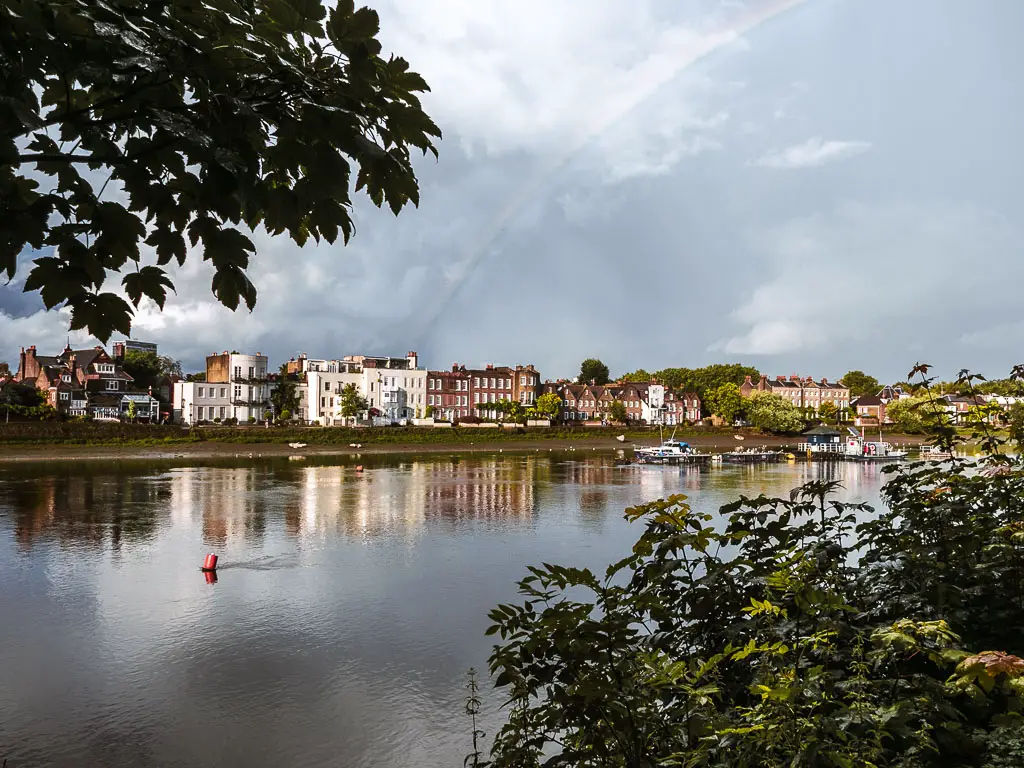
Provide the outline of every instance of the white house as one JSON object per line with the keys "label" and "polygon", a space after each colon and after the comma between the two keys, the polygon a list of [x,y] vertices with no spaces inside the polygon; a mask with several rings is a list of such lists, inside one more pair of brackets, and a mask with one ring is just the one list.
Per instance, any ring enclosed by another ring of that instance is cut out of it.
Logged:
{"label": "white house", "polygon": [[226,352],[206,357],[206,382],[177,382],[174,386],[173,398],[174,420],[179,423],[192,424],[202,421],[211,422],[217,419],[236,418],[239,422],[260,421],[270,409],[268,371],[268,358],[260,354],[251,355],[234,352]]}
{"label": "white house", "polygon": [[306,417],[309,422],[328,426],[344,424],[346,420],[342,415],[342,391],[347,384],[354,384],[362,397],[366,399],[369,409],[376,411],[381,422],[388,423],[422,416],[425,411],[427,371],[418,367],[418,355],[411,351],[405,358],[358,356],[347,356],[339,360],[312,360],[301,355],[295,366],[306,375],[305,388]]}

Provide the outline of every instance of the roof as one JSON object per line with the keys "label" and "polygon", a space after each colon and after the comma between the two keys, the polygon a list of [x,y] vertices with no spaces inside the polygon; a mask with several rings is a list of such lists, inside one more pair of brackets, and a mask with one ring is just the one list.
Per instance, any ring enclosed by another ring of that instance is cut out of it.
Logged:
{"label": "roof", "polygon": [[147,393],[129,393],[122,395],[121,399],[122,401],[126,400],[138,402],[148,402],[157,400]]}
{"label": "roof", "polygon": [[876,395],[866,395],[856,399],[853,403],[854,406],[879,406],[883,404],[881,399]]}
{"label": "roof", "polygon": [[842,434],[841,432],[825,425],[821,425],[806,431],[802,434],[807,435],[837,436]]}

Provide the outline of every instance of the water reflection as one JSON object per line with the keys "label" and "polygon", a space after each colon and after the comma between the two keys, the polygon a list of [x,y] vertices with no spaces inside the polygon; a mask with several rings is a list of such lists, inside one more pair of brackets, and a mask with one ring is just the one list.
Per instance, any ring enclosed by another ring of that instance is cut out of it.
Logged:
{"label": "water reflection", "polygon": [[[458,765],[466,751],[461,676],[467,666],[485,667],[491,640],[483,635],[489,609],[512,598],[528,563],[555,562],[601,569],[626,554],[641,530],[623,520],[623,508],[677,493],[686,493],[695,509],[712,512],[741,493],[783,495],[804,479],[835,478],[844,482],[846,497],[876,497],[880,468],[802,463],[764,467],[615,467],[611,456],[545,453],[495,456],[363,457],[364,471],[327,459],[206,462],[194,465],[144,462],[19,467],[0,470],[0,644],[0,747],[13,765],[90,764],[113,766],[313,765],[378,766]],[[220,570],[210,577],[197,570],[207,550],[221,555]],[[492,734],[502,714],[490,700],[481,727]]]}

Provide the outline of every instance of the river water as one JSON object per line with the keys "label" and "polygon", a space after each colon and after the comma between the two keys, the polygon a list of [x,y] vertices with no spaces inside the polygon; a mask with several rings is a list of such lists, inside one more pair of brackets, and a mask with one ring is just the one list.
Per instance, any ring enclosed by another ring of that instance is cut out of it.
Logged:
{"label": "river water", "polygon": [[[325,459],[212,462],[93,462],[11,465],[0,468],[0,761],[7,756],[10,766],[304,766],[460,766],[469,748],[470,726],[463,713],[465,669],[486,669],[488,609],[515,597],[515,584],[530,563],[551,562],[601,568],[625,555],[641,530],[621,519],[625,507],[682,491],[696,508],[712,512],[741,493],[783,495],[803,481],[827,476],[844,482],[843,497],[876,503],[883,476],[878,466],[793,463],[766,467],[616,468],[610,454],[537,452],[532,454],[363,458],[365,470]],[[216,552],[222,562],[215,585],[198,570],[206,552]],[[485,701],[484,729],[491,733],[501,718],[493,694]]]}

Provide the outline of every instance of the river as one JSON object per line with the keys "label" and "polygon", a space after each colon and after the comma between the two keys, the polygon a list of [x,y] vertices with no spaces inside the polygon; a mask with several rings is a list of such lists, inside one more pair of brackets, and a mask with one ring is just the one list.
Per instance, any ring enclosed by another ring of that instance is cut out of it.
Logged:
{"label": "river", "polygon": [[[878,466],[795,463],[762,467],[614,468],[611,454],[566,453],[366,457],[362,473],[335,459],[181,462],[61,462],[0,467],[0,756],[13,768],[45,766],[338,766],[347,767],[460,766],[469,748],[470,726],[462,712],[466,668],[486,669],[488,609],[512,598],[526,565],[544,561],[601,568],[625,555],[640,530],[622,520],[624,507],[681,492],[700,510],[712,511],[742,493],[782,495],[805,480],[831,476],[844,482],[843,497],[876,503],[883,476]],[[210,585],[198,569],[206,551],[221,556],[217,582]],[[485,701],[484,729],[491,733],[501,718],[493,695]]]}

